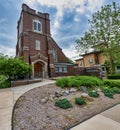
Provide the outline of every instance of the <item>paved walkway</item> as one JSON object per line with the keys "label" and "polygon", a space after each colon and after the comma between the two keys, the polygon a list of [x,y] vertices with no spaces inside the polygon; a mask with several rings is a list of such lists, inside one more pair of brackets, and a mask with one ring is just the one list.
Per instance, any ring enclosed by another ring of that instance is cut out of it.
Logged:
{"label": "paved walkway", "polygon": [[[24,93],[31,89],[41,86],[49,84],[56,82],[52,80],[44,80],[43,82],[31,84],[22,86],[16,87],[5,89],[0,90],[0,130],[11,130],[11,123],[12,111],[14,104],[19,97]],[[99,114],[88,120],[70,129],[71,130],[120,130],[120,104],[104,112]]]}
{"label": "paved walkway", "polygon": [[41,86],[54,83],[56,82],[52,80],[43,80],[43,82],[36,83],[22,86],[16,87],[5,89],[1,89],[0,92],[0,130],[11,130],[11,124],[12,112],[14,104],[19,97],[24,93],[31,89]]}
{"label": "paved walkway", "polygon": [[112,108],[105,111],[101,113],[86,121],[80,124],[75,127],[74,127],[69,130],[120,130],[120,104],[118,105],[117,105],[113,107]]}

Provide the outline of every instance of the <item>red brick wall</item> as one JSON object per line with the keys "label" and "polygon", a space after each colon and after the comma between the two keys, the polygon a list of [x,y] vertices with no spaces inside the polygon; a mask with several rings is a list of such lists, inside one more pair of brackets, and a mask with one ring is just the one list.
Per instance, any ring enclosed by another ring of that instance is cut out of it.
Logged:
{"label": "red brick wall", "polygon": [[[43,34],[51,35],[50,34],[50,25],[49,14],[45,13],[39,13],[41,12],[36,13],[36,11],[32,9],[25,5],[24,5],[23,6],[23,10],[22,11],[23,15],[23,19],[24,27],[23,25],[24,31],[34,30],[33,29],[33,20],[36,19],[42,22],[42,30]],[[27,8],[25,9],[24,10],[24,6]]]}
{"label": "red brick wall", "polygon": [[67,63],[68,62],[68,58],[66,57],[62,51],[62,50],[57,44],[54,40],[55,39],[51,38],[50,39],[48,46],[49,44],[49,50],[53,51],[51,50],[54,48],[55,48],[57,53],[57,62],[58,62],[65,63],[63,62]]}

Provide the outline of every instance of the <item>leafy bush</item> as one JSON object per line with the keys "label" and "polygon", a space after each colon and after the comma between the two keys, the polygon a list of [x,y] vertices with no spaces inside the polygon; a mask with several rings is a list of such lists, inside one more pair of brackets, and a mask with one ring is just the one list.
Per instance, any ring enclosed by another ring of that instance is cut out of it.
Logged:
{"label": "leafy bush", "polygon": [[120,74],[108,74],[107,77],[109,79],[120,79]]}
{"label": "leafy bush", "polygon": [[80,81],[80,84],[83,86],[90,87],[94,87],[103,85],[102,79],[101,81],[99,78],[91,76],[74,76],[76,77],[72,77]]}
{"label": "leafy bush", "polygon": [[73,79],[70,78],[69,83],[70,88],[71,87],[75,87],[79,89],[81,85],[81,82],[79,80]]}
{"label": "leafy bush", "polygon": [[111,93],[112,95],[116,94],[120,94],[120,88],[116,87],[110,88],[112,87],[104,87],[106,88],[102,88],[102,91],[105,93]]}
{"label": "leafy bush", "polygon": [[110,98],[113,98],[113,96],[115,93],[113,90],[107,87],[103,87],[105,88],[102,88],[102,93],[103,91],[104,95]]}
{"label": "leafy bush", "polygon": [[111,89],[115,92],[114,93],[120,94],[120,88],[114,87]]}
{"label": "leafy bush", "polygon": [[62,87],[62,88],[66,87],[70,87],[69,86],[70,79],[68,78],[60,78],[62,79],[57,79],[56,84],[58,86]]}
{"label": "leafy bush", "polygon": [[91,97],[99,97],[99,93],[98,93],[95,91],[91,91],[87,94]]}
{"label": "leafy bush", "polygon": [[96,77],[90,76],[74,76],[70,78],[63,78],[59,79],[56,81],[56,85],[62,87],[62,88],[67,87],[75,87],[79,89],[81,85],[82,86],[85,86],[89,88],[95,88],[95,87],[103,85],[103,81]]}
{"label": "leafy bush", "polygon": [[87,103],[86,102],[82,97],[78,98],[75,98],[75,103],[79,105],[83,105]]}
{"label": "leafy bush", "polygon": [[120,81],[110,80],[105,80],[103,81],[105,86],[114,87],[116,87],[120,88]]}
{"label": "leafy bush", "polygon": [[104,93],[104,95],[110,98],[113,98],[113,92],[112,94],[109,90],[109,92]]}
{"label": "leafy bush", "polygon": [[0,89],[3,88],[7,88],[11,86],[10,82],[11,81],[7,80],[7,77],[3,75],[0,75]]}
{"label": "leafy bush", "polygon": [[32,72],[31,67],[32,66],[30,66],[26,63],[20,58],[11,58],[3,56],[1,57],[0,55],[0,74],[3,75],[7,76],[9,79],[10,80],[14,79],[13,78],[13,76],[24,75],[28,74],[29,73],[30,74]]}
{"label": "leafy bush", "polygon": [[59,100],[55,102],[55,106],[57,106],[64,109],[67,109],[72,107],[72,105],[68,100],[64,98],[65,99],[59,99]]}

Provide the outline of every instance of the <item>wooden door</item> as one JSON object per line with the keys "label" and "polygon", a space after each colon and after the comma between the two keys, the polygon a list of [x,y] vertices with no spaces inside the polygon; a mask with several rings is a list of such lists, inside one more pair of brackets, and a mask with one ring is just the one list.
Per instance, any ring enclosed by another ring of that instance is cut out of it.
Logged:
{"label": "wooden door", "polygon": [[43,71],[42,73],[43,69],[43,65],[39,62],[38,62],[34,64],[34,77],[37,78],[42,78],[42,75]]}

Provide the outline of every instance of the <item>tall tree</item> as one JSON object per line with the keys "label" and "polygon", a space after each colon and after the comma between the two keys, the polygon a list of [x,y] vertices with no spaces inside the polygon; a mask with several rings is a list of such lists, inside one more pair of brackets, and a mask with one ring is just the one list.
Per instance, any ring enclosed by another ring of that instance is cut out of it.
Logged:
{"label": "tall tree", "polygon": [[100,11],[98,11],[92,15],[92,16],[91,20],[88,20],[90,25],[89,31],[85,33],[85,35],[76,41],[76,48],[79,52],[80,51],[82,47],[82,50],[87,50],[92,47],[96,48],[98,50],[102,50],[103,52],[107,57],[109,61],[110,65],[110,73],[114,73],[114,66],[117,62],[119,58],[120,61],[120,5],[113,2],[112,5],[108,5],[102,6]]}

